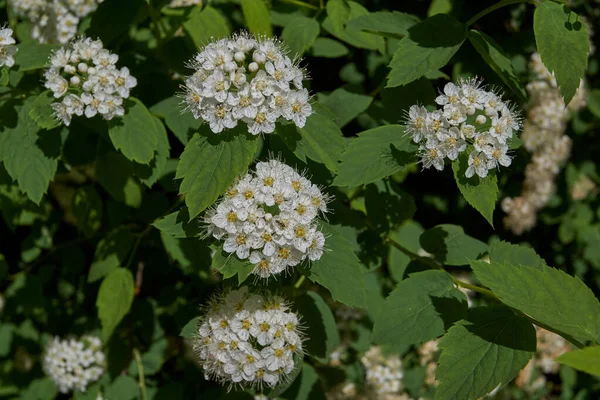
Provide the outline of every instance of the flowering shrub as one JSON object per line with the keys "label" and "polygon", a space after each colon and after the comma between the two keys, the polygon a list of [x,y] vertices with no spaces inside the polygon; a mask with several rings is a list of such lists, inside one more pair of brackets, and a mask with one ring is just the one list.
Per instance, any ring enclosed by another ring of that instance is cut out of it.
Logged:
{"label": "flowering shrub", "polygon": [[360,400],[598,399],[600,320],[600,209],[597,130],[600,117],[599,64],[593,36],[600,17],[598,0],[482,1],[435,0],[414,2],[343,0],[0,0],[0,399],[149,400],[155,399]]}

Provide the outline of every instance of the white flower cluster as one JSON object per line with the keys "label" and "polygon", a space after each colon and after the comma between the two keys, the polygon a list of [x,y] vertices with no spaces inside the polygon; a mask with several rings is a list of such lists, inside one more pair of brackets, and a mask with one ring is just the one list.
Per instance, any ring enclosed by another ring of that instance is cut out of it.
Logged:
{"label": "white flower cluster", "polygon": [[385,394],[398,393],[402,388],[401,380],[403,376],[403,372],[401,368],[401,361],[398,355],[384,355],[379,346],[372,346],[360,360],[366,369],[366,381],[368,386],[379,396]]}
{"label": "white flower cluster", "polygon": [[326,238],[318,229],[317,223],[319,215],[327,212],[328,198],[317,185],[313,184],[293,168],[277,160],[273,159],[269,161],[257,163],[255,172],[248,173],[230,188],[216,208],[209,211],[206,218],[209,234],[218,239],[224,239],[223,250],[228,253],[235,253],[240,260],[248,259],[254,266],[253,273],[263,278],[283,272],[307,259],[314,261],[321,258]]}
{"label": "white flower cluster", "polygon": [[75,390],[83,392],[88,385],[98,380],[103,374],[105,370],[105,356],[101,349],[102,344],[99,338],[90,335],[81,337],[80,341],[76,339],[62,340],[56,337],[47,345],[43,361],[43,366],[45,371],[56,384],[60,392],[65,393]]}
{"label": "white flower cluster", "polygon": [[585,106],[585,92],[583,81],[566,109],[554,77],[544,66],[538,53],[531,55],[530,68],[534,74],[534,78],[526,87],[532,102],[523,125],[523,131],[522,138],[525,149],[532,153],[532,158],[525,170],[525,179],[521,195],[514,198],[509,197],[502,200],[502,208],[507,215],[504,219],[504,225],[518,235],[533,228],[536,224],[538,211],[545,207],[556,190],[554,179],[568,159],[571,151],[571,139],[565,134],[567,127],[567,123],[571,116],[571,112],[579,110]]}
{"label": "white flower cluster", "polygon": [[12,67],[15,61],[14,57],[18,50],[18,49],[15,45],[16,42],[12,36],[13,34],[13,30],[9,28],[5,27],[0,27],[0,67]]}
{"label": "white flower cluster", "polygon": [[28,19],[33,24],[32,33],[32,38],[41,43],[56,43],[65,44],[75,37],[80,20],[96,10],[99,4],[105,0],[8,0],[17,17]]}
{"label": "white flower cluster", "polygon": [[105,120],[111,120],[114,116],[124,116],[123,100],[129,97],[130,89],[137,85],[137,81],[126,66],[118,70],[115,65],[119,56],[103,48],[103,41],[86,38],[80,38],[70,43],[68,47],[64,47],[54,52],[50,59],[50,66],[45,74],[45,87],[52,91],[55,98],[62,100],[52,104],[56,117],[69,127],[73,115],[79,116],[84,115],[89,119],[100,113]]}
{"label": "white flower cluster", "polygon": [[206,378],[233,385],[262,387],[264,384],[272,388],[286,379],[295,366],[294,355],[302,355],[303,335],[300,328],[300,320],[297,314],[290,311],[289,306],[282,297],[270,294],[262,295],[249,292],[246,286],[236,290],[231,290],[213,298],[200,324],[197,335],[194,339],[194,347],[205,373]]}
{"label": "white flower cluster", "polygon": [[307,118],[312,112],[307,89],[303,88],[302,82],[306,78],[305,71],[299,67],[299,60],[289,58],[283,44],[276,39],[263,37],[255,38],[246,33],[242,33],[208,44],[190,62],[190,67],[195,69],[195,73],[186,79],[184,88],[187,105],[186,110],[191,111],[196,119],[201,118],[210,125],[210,129],[215,133],[237,126],[239,121],[246,123],[251,134],[272,133],[279,118],[294,122],[299,127],[304,127]]}
{"label": "white flower cluster", "polygon": [[507,154],[513,134],[520,128],[519,117],[511,106],[505,102],[500,94],[481,86],[481,82],[475,79],[459,80],[457,85],[450,82],[445,85],[443,93],[435,99],[442,108],[429,113],[423,106],[411,106],[406,123],[406,131],[412,135],[413,141],[419,144],[420,161],[424,168],[434,167],[438,170],[444,170],[444,159],[456,160],[461,152],[469,151],[468,166],[465,175],[470,177],[476,174],[482,178],[487,176],[488,170],[511,164],[511,159]]}
{"label": "white flower cluster", "polygon": [[188,7],[196,5],[202,5],[202,0],[171,0],[169,6],[171,8],[179,8]]}

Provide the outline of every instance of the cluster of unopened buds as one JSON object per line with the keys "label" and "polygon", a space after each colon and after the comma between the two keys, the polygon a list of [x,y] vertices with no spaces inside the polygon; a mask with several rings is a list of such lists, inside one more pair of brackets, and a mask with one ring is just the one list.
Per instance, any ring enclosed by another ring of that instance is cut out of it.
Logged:
{"label": "cluster of unopened buds", "polygon": [[419,144],[419,156],[424,168],[434,167],[438,170],[443,170],[446,157],[452,161],[457,159],[460,153],[468,151],[468,167],[465,174],[468,179],[476,174],[482,178],[486,177],[489,170],[503,166],[507,167],[512,163],[508,153],[513,135],[520,127],[520,118],[513,108],[503,100],[500,94],[481,86],[481,82],[475,79],[460,80],[457,84],[451,82],[446,84],[443,92],[434,101],[443,108],[430,112],[423,106],[411,106],[405,126],[407,132],[411,135],[414,142]]}
{"label": "cluster of unopened buds", "polygon": [[105,356],[102,350],[102,344],[99,338],[92,336],[84,336],[80,339],[76,339],[62,340],[56,337],[47,345],[43,361],[43,367],[46,372],[56,384],[60,392],[65,393],[76,391],[84,392],[88,385],[98,380],[103,374],[105,370]]}
{"label": "cluster of unopened buds", "polygon": [[256,387],[261,388],[265,386],[273,387],[285,381],[296,365],[298,355],[301,360],[303,336],[298,315],[290,310],[289,306],[283,298],[276,295],[251,293],[246,286],[236,290],[227,291],[212,298],[201,321],[194,342],[194,347],[207,379],[214,379],[224,384]]}
{"label": "cluster of unopened buds", "polygon": [[226,193],[218,205],[207,213],[206,219],[209,234],[218,239],[224,239],[223,251],[234,254],[241,260],[249,260],[254,266],[253,273],[264,279],[283,272],[307,259],[314,262],[322,257],[325,239],[317,224],[319,215],[327,212],[328,198],[317,185],[313,184],[293,168],[275,159],[257,163],[255,172],[249,173],[235,183]]}
{"label": "cluster of unopened buds", "polygon": [[99,40],[93,40],[89,38],[80,38],[53,53],[50,59],[50,65],[45,74],[45,87],[52,91],[54,97],[62,101],[51,104],[56,116],[65,126],[70,124],[73,115],[91,117],[99,114],[106,120],[111,120],[114,116],[124,116],[123,100],[129,97],[130,89],[137,85],[137,79],[130,75],[128,67],[117,69],[115,65],[118,60],[118,56],[103,48],[103,43]]}
{"label": "cluster of unopened buds", "polygon": [[98,5],[105,0],[8,0],[16,16],[27,19],[32,25],[32,38],[41,43],[58,43],[63,44],[67,43],[76,36],[78,27],[81,20],[97,9]]}
{"label": "cluster of unopened buds", "polygon": [[312,112],[307,89],[303,88],[303,81],[306,77],[305,71],[299,67],[299,60],[288,57],[286,47],[276,39],[264,37],[255,38],[246,32],[208,44],[190,61],[189,66],[195,70],[194,74],[187,78],[183,87],[185,91],[186,110],[191,111],[196,119],[200,118],[209,124],[211,130],[215,133],[236,127],[240,121],[247,124],[248,132],[254,135],[274,132],[276,123],[279,118],[292,122],[299,127],[303,127]]}
{"label": "cluster of unopened buds", "polygon": [[401,380],[403,376],[403,372],[401,366],[401,361],[397,354],[386,355],[382,353],[381,348],[373,345],[361,359],[361,361],[366,370],[366,382],[370,389],[375,392],[375,395],[398,393],[402,388]]}
{"label": "cluster of unopened buds", "polygon": [[0,27],[0,68],[5,66],[10,68],[14,65],[15,61],[14,57],[18,50],[15,44],[15,40],[12,36],[13,34],[13,30],[7,27]]}

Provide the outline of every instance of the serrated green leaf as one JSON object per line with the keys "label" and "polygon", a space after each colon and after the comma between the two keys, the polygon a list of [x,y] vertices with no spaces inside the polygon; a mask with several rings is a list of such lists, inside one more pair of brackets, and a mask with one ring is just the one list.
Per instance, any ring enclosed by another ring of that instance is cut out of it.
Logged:
{"label": "serrated green leaf", "polygon": [[250,32],[256,35],[261,35],[272,36],[271,19],[265,0],[241,0],[241,4],[242,10],[246,24]]}
{"label": "serrated green leaf", "polygon": [[97,158],[96,165],[96,177],[98,181],[110,195],[118,201],[123,203],[131,207],[138,208],[142,205],[143,187],[135,177],[133,164],[125,158],[122,154],[114,152],[109,152]]}
{"label": "serrated green leaf", "polygon": [[312,54],[314,57],[337,58],[342,57],[348,54],[349,52],[348,48],[341,43],[335,40],[328,38],[318,37],[315,41],[312,47]]}
{"label": "serrated green leaf", "polygon": [[350,17],[350,8],[345,0],[329,0],[326,4],[327,18],[329,19],[333,33],[338,36],[343,35],[346,20]]}
{"label": "serrated green leaf", "polygon": [[236,177],[246,171],[257,149],[257,138],[243,132],[238,128],[218,135],[209,133],[205,136],[197,134],[191,139],[180,158],[176,173],[176,179],[182,179],[180,190],[181,194],[187,193],[185,201],[189,211],[190,221],[202,211],[214,203],[220,195],[224,193],[234,181]]}
{"label": "serrated green leaf", "polygon": [[373,50],[378,50],[381,54],[385,53],[385,43],[384,38],[378,35],[364,32],[352,27],[344,26],[347,21],[369,14],[368,10],[361,5],[353,1],[346,1],[337,0],[333,1],[328,1],[327,5],[328,17],[323,21],[322,25],[323,29],[330,33],[335,37],[355,47]]}
{"label": "serrated green leaf", "polygon": [[408,35],[401,40],[389,66],[391,70],[388,76],[387,87],[393,87],[410,83],[429,72],[438,70],[447,64],[451,58],[458,50],[466,38],[467,34],[466,26],[447,14],[437,14],[415,25],[408,30]]}
{"label": "serrated green leaf", "polygon": [[510,310],[501,306],[477,307],[469,310],[467,318],[455,324],[441,340],[439,346],[442,350],[436,375],[440,383],[436,389],[435,400],[474,400],[480,398],[500,385],[504,385],[511,381],[532,357],[536,349],[536,334],[533,325],[525,319],[517,316]]}
{"label": "serrated green leaf", "polygon": [[592,346],[562,354],[555,360],[563,365],[567,365],[576,369],[593,375],[600,376],[600,346]]}
{"label": "serrated green leaf", "polygon": [[149,129],[147,134],[152,135],[156,138],[157,144],[156,151],[153,158],[148,165],[133,162],[134,172],[141,182],[151,188],[161,176],[166,167],[170,154],[170,146],[168,140],[167,133],[163,124],[157,117],[152,117],[154,129]]}
{"label": "serrated green leaf", "polygon": [[289,47],[291,56],[299,55],[300,56],[306,52],[314,43],[320,32],[320,25],[315,19],[302,16],[295,16],[289,23],[285,25],[281,36],[285,44]]}
{"label": "serrated green leaf", "polygon": [[319,102],[333,112],[337,119],[337,125],[342,128],[362,113],[365,112],[373,100],[373,97],[367,95],[355,93],[348,91],[342,87],[335,90],[327,95],[319,93]]}
{"label": "serrated green leaf", "polygon": [[48,44],[41,44],[34,41],[21,43],[17,46],[19,50],[15,56],[15,63],[18,67],[18,70],[21,72],[44,68],[48,65],[50,57],[53,51],[61,47],[60,45]]}
{"label": "serrated green leaf", "polygon": [[118,268],[105,277],[100,286],[96,302],[96,306],[98,310],[98,316],[101,322],[102,328],[102,335],[104,343],[108,342],[114,331],[121,321],[129,312],[133,301],[134,291],[134,281],[132,273],[128,270],[124,268]]}
{"label": "serrated green leaf", "polygon": [[179,211],[169,214],[152,224],[155,227],[164,233],[176,238],[192,238],[200,236],[203,230],[201,227],[200,221],[190,220],[188,208],[184,206]]}
{"label": "serrated green leaf", "polygon": [[527,266],[493,262],[489,264],[481,261],[472,261],[471,266],[480,282],[488,287],[507,305],[517,309],[545,325],[544,327],[553,331],[571,340],[582,343],[590,341],[600,344],[600,304],[592,292],[579,278],[571,276],[560,270],[546,266],[539,268],[534,268]]}
{"label": "serrated green leaf", "polygon": [[417,17],[405,13],[394,11],[390,12],[384,11],[375,12],[360,16],[356,18],[350,19],[347,23],[348,28],[366,32],[382,34],[383,36],[396,37],[402,37],[408,35],[408,29],[420,21]]}
{"label": "serrated green leaf", "polygon": [[380,312],[375,320],[372,337],[373,341],[378,344],[402,347],[425,342],[440,336],[455,322],[466,316],[467,306],[466,296],[456,288],[450,275],[443,271],[431,270],[412,274],[406,279],[400,282],[387,298]]}
{"label": "serrated green leaf", "polygon": [[471,43],[486,62],[515,94],[519,97],[521,101],[525,101],[527,97],[526,93],[517,76],[510,60],[498,43],[497,43],[489,36],[482,32],[475,30],[470,30],[468,37]]}
{"label": "serrated green leaf", "polygon": [[191,112],[183,112],[182,100],[178,97],[174,96],[163,100],[150,108],[150,111],[156,115],[164,119],[167,126],[170,129],[183,145],[187,145],[191,136],[198,131],[203,120],[196,120]]}
{"label": "serrated green leaf", "polygon": [[470,260],[474,260],[479,258],[488,251],[488,245],[464,233],[463,228],[456,225],[442,224],[428,230],[423,233],[420,238],[420,243],[423,249],[433,255],[440,263],[451,266],[457,266],[468,265]]}
{"label": "serrated green leaf", "polygon": [[570,102],[578,88],[587,68],[590,45],[586,24],[573,12],[563,5],[547,0],[536,7],[533,24],[537,48],[542,61],[548,70],[553,73],[566,105]]}
{"label": "serrated green leaf", "polygon": [[326,251],[322,255],[321,259],[311,263],[310,268],[307,272],[307,277],[314,282],[318,283],[329,290],[333,299],[340,302],[353,307],[367,308],[366,291],[364,285],[364,276],[365,270],[357,256],[351,251],[347,250],[353,246],[344,236],[331,226],[324,224],[322,230],[326,237],[325,246]]}
{"label": "serrated green leaf", "polygon": [[103,211],[102,201],[96,190],[93,186],[84,186],[77,189],[73,195],[72,206],[72,210],[77,222],[78,228],[88,237],[92,235],[101,228]]}
{"label": "serrated green leaf", "polygon": [[57,119],[51,106],[56,100],[49,90],[43,92],[35,99],[29,112],[29,116],[33,119],[40,128],[48,130],[53,129],[61,125],[61,122]]}
{"label": "serrated green leaf", "polygon": [[129,98],[124,105],[126,112],[122,118],[115,118],[108,122],[109,129],[108,132],[115,149],[118,150],[130,160],[143,164],[147,164],[151,162],[155,153],[158,149],[158,138],[162,133],[151,115],[142,102],[134,98]]}
{"label": "serrated green leaf", "polygon": [[[20,189],[34,202],[39,205],[47,189],[57,170],[57,159],[60,154],[60,138],[57,142],[54,135],[47,135],[43,139],[40,134],[40,129],[30,117],[29,112],[36,98],[30,97],[21,105],[13,107],[17,113],[17,119],[12,126],[5,125],[0,128],[0,159],[9,175],[17,182]],[[2,108],[2,112],[11,113],[10,107],[11,103],[6,103]],[[3,125],[9,121],[2,121]]]}
{"label": "serrated green leaf", "polygon": [[491,244],[489,254],[490,260],[502,264],[506,263],[516,265],[522,265],[537,268],[541,268],[546,265],[545,261],[532,249],[524,246],[496,240]]}
{"label": "serrated green leaf", "polygon": [[323,363],[327,363],[330,355],[340,344],[340,337],[335,320],[330,307],[317,293],[309,291],[294,300],[294,305],[301,317],[302,322],[306,328],[306,333],[307,337],[318,337],[320,340],[311,340],[306,342],[304,349],[309,355],[316,358]]}
{"label": "serrated green leaf", "polygon": [[194,337],[197,333],[198,327],[199,327],[199,323],[202,318],[203,317],[195,317],[186,324],[182,329],[179,336],[186,338],[190,338]]}
{"label": "serrated green leaf", "polygon": [[452,167],[457,185],[461,193],[467,202],[477,210],[490,224],[493,228],[493,215],[498,195],[498,184],[495,170],[490,170],[486,178],[481,178],[475,175],[470,178],[466,178],[465,173],[468,167],[468,154],[465,152],[460,154],[458,159],[452,162]]}
{"label": "serrated green leaf", "polygon": [[128,255],[135,242],[135,237],[127,228],[121,227],[110,232],[103,238],[99,241],[95,251],[94,260],[89,271],[87,281],[92,282],[96,281],[104,277],[125,263]]}
{"label": "serrated green leaf", "polygon": [[209,5],[202,9],[199,7],[193,9],[188,18],[182,25],[192,39],[197,48],[201,48],[214,38],[215,39],[220,39],[226,37],[230,34],[230,30],[224,17],[214,8]]}
{"label": "serrated green leaf", "polygon": [[398,172],[415,161],[414,155],[418,147],[412,141],[409,135],[405,134],[403,127],[399,125],[388,125],[361,132],[357,138],[351,140],[342,156],[337,175],[333,182],[335,186],[349,187],[372,183]]}
{"label": "serrated green leaf", "polygon": [[183,272],[187,274],[195,272],[211,263],[211,257],[207,243],[200,240],[198,238],[190,239],[185,238],[179,239],[163,232],[160,233],[161,240],[169,256],[180,265]]}
{"label": "serrated green leaf", "polygon": [[218,249],[213,256],[212,263],[212,268],[222,274],[224,279],[228,279],[237,275],[238,279],[238,285],[242,284],[254,270],[254,266],[249,261],[238,259],[236,255],[226,253],[220,249]]}

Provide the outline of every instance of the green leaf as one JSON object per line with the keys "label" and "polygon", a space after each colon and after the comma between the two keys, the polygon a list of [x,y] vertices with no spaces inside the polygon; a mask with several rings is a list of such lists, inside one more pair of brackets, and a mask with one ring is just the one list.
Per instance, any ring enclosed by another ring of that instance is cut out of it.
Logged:
{"label": "green leaf", "polygon": [[334,116],[326,108],[316,102],[313,106],[313,113],[307,120],[304,128],[295,128],[290,124],[279,127],[277,131],[288,148],[302,161],[306,163],[306,158],[324,164],[330,171],[336,173],[338,166],[338,161],[341,157],[345,147],[345,141],[340,129],[334,121]]}
{"label": "green leaf", "polygon": [[194,337],[197,333],[200,321],[201,321],[202,317],[195,317],[186,324],[182,329],[179,336],[186,338],[190,338]]}
{"label": "green leaf", "polygon": [[103,211],[102,205],[102,201],[96,190],[93,186],[82,186],[75,191],[72,202],[72,211],[77,221],[78,228],[88,237],[92,236],[97,231],[101,228]]}
{"label": "green leaf", "polygon": [[388,76],[387,88],[408,84],[429,72],[435,71],[445,66],[461,46],[467,35],[466,26],[447,14],[437,14],[415,25],[408,30],[408,35],[401,40],[389,66],[391,70]]}
{"label": "green leaf", "polygon": [[302,16],[295,16],[290,22],[285,25],[281,36],[284,42],[290,48],[290,56],[301,55],[305,53],[314,43],[320,32],[320,25],[315,19]]}
{"label": "green leaf", "polygon": [[534,21],[533,25],[537,48],[543,63],[549,71],[553,72],[566,105],[570,102],[580,84],[580,80],[584,78],[587,67],[590,48],[589,38],[586,25],[578,16],[564,5],[550,1],[546,1],[537,6],[534,15]]}
{"label": "green leaf", "polygon": [[[319,376],[317,372],[310,364],[302,363],[298,360],[299,365],[301,368],[301,373],[288,384],[289,388],[281,393],[282,398],[297,400],[325,400],[325,395],[319,383]],[[269,398],[274,398],[273,394],[269,394]]]}
{"label": "green leaf", "polygon": [[152,117],[154,129],[149,129],[148,134],[153,135],[157,142],[156,152],[153,158],[148,165],[136,163],[133,163],[134,168],[134,172],[139,179],[143,183],[148,187],[152,187],[161,177],[167,165],[170,154],[170,147],[167,134],[163,123],[156,117]]}
{"label": "green leaf", "polygon": [[53,399],[57,396],[58,392],[56,385],[52,379],[47,377],[48,378],[37,379],[33,380],[26,390],[24,390],[22,394],[19,398],[22,400],[49,400]]}
{"label": "green leaf", "polygon": [[563,354],[556,359],[556,361],[562,364],[567,365],[576,369],[593,375],[600,376],[600,346],[595,346],[591,347],[576,350]]}
{"label": "green leaf", "polygon": [[110,232],[100,240],[96,248],[93,262],[89,271],[87,281],[92,282],[96,281],[104,277],[116,269],[120,266],[124,266],[128,255],[136,239],[134,235],[125,227],[120,227]]}
{"label": "green leaf", "polygon": [[190,14],[188,19],[182,25],[192,39],[197,48],[203,48],[207,43],[213,39],[219,39],[227,37],[230,33],[230,31],[226,21],[222,15],[214,8],[209,5],[202,9],[199,7],[194,8]]}
{"label": "green leaf", "polygon": [[349,52],[348,48],[341,43],[335,40],[328,38],[318,37],[315,41],[312,47],[312,54],[314,57],[337,58],[342,57],[348,54]]}
{"label": "green leaf", "polygon": [[328,17],[323,21],[322,26],[325,30],[337,38],[355,47],[378,51],[383,54],[385,51],[385,42],[383,37],[373,34],[361,31],[355,28],[343,25],[348,21],[369,14],[368,10],[361,5],[353,1],[346,1],[336,0],[327,2]]}
{"label": "green leaf", "polygon": [[329,0],[326,4],[327,17],[331,25],[331,29],[336,36],[340,36],[344,34],[345,21],[349,18],[350,14],[350,8],[345,0]]}
{"label": "green leaf", "polygon": [[[419,238],[424,231],[420,224],[414,221],[409,220],[390,233],[390,238],[408,250],[416,254],[417,254],[421,248]],[[411,272],[408,268],[411,262],[411,258],[403,252],[399,250],[394,246],[390,246],[388,251],[387,266],[391,276],[396,282],[400,282],[405,279],[406,275]]]}
{"label": "green leaf", "polygon": [[[163,337],[153,342],[149,349],[141,355],[141,363],[145,377],[151,376],[161,371],[167,357],[169,344],[167,339]],[[139,369],[137,361],[134,358],[131,362],[127,371],[129,375],[136,377],[139,376]]]}
{"label": "green leaf", "polygon": [[431,270],[412,274],[406,279],[400,282],[387,298],[380,312],[375,320],[372,337],[373,342],[383,345],[402,347],[422,343],[440,336],[455,322],[465,317],[467,312],[467,307],[466,295],[456,288],[450,275],[443,271]]}
{"label": "green leaf", "polygon": [[342,156],[337,175],[333,182],[333,186],[350,187],[372,183],[398,172],[414,162],[417,146],[412,142],[410,135],[406,135],[402,126],[398,125],[387,125],[365,131],[359,134],[358,138],[352,139]]}
{"label": "green leaf", "polygon": [[511,61],[500,46],[489,36],[482,32],[475,30],[470,30],[468,37],[472,44],[486,62],[515,94],[519,97],[521,101],[525,101],[527,97],[526,93],[517,76],[512,65]]}
{"label": "green leaf", "polygon": [[395,11],[391,12],[383,11],[366,14],[349,20],[346,26],[351,29],[373,33],[381,34],[385,36],[396,37],[402,37],[408,35],[408,29],[420,21],[417,17],[404,13]]}
{"label": "green leaf", "polygon": [[197,238],[189,239],[178,239],[163,232],[160,233],[161,240],[169,257],[180,265],[185,274],[197,272],[199,268],[202,268],[211,263],[211,257],[208,245]]}
{"label": "green leaf", "polygon": [[311,263],[310,268],[307,272],[307,277],[314,282],[318,283],[329,290],[333,299],[340,302],[353,307],[367,308],[366,290],[364,284],[364,276],[365,270],[357,256],[353,252],[348,250],[353,244],[334,228],[324,223],[322,230],[326,238],[324,252],[320,260]]}
{"label": "green leaf", "polygon": [[428,17],[438,14],[450,14],[453,7],[452,0],[432,0],[427,13]]}
{"label": "green leaf", "polygon": [[413,216],[416,210],[414,198],[407,192],[403,190],[393,181],[387,180],[376,182],[367,186],[364,198],[366,212],[373,229],[379,232],[388,232],[394,229],[403,222]]}
{"label": "green leaf", "polygon": [[138,14],[142,13],[144,19],[146,13],[142,10],[147,9],[146,0],[128,0],[124,2],[120,0],[104,0],[91,15],[91,19],[88,30],[86,29],[85,36],[93,38],[98,38],[102,40],[105,48],[112,48],[112,43],[120,38],[128,37],[128,31],[139,19]]}
{"label": "green leaf", "polygon": [[191,139],[180,158],[176,173],[176,179],[182,179],[180,190],[181,194],[187,193],[185,201],[189,209],[190,221],[202,211],[214,203],[220,195],[224,193],[234,181],[237,176],[243,174],[247,169],[256,151],[258,142],[256,138],[244,133],[239,128],[217,135],[209,133],[205,137],[197,134]]}
{"label": "green leaf", "polygon": [[0,68],[0,87],[6,87],[8,84],[10,79],[10,75],[8,69],[9,68]]}
{"label": "green leaf", "polygon": [[257,35],[273,36],[269,11],[264,0],[241,0],[241,4],[242,10],[246,24],[250,32]]}
{"label": "green leaf", "polygon": [[109,340],[115,329],[121,321],[129,312],[133,301],[134,289],[134,281],[132,273],[128,270],[124,268],[118,268],[105,277],[100,287],[96,303],[98,310],[98,314],[102,327],[102,336],[105,343]]}
{"label": "green leaf", "polygon": [[590,90],[586,90],[587,98],[587,102],[586,100],[587,106],[588,108],[593,115],[599,118],[600,118],[600,89],[592,89]]}
{"label": "green leaf", "polygon": [[502,264],[506,263],[516,265],[522,265],[540,269],[546,265],[545,261],[532,249],[522,245],[518,245],[496,240],[491,244],[489,254],[491,261],[492,261]]}
{"label": "green leaf", "polygon": [[339,88],[327,95],[319,93],[319,102],[333,112],[337,119],[337,125],[342,128],[362,113],[365,112],[373,100],[373,97],[367,95],[350,92],[343,88]]}
{"label": "green leaf", "polygon": [[[18,114],[17,119],[12,126],[4,125],[7,121],[0,122],[4,126],[0,128],[0,159],[9,175],[17,182],[20,189],[34,202],[39,205],[47,189],[57,170],[57,159],[60,154],[60,139],[53,135],[47,135],[44,139],[40,133],[40,129],[29,116],[29,112],[36,98],[29,97],[22,106],[16,106],[15,109]],[[2,108],[2,112],[10,113],[10,103],[6,103]]]}
{"label": "green leaf", "polygon": [[464,233],[463,228],[456,225],[442,224],[428,230],[423,233],[420,238],[420,243],[423,249],[433,255],[440,263],[451,266],[457,266],[468,265],[470,260],[474,260],[479,258],[488,251],[488,245]]}
{"label": "green leaf", "polygon": [[105,392],[103,393],[103,397],[108,399],[115,400],[130,400],[137,399],[139,391],[137,382],[132,378],[128,376],[122,375],[116,378],[107,388]]}
{"label": "green leaf", "polygon": [[46,90],[36,97],[29,112],[29,116],[33,119],[40,128],[50,130],[55,128],[61,125],[61,123],[55,116],[51,104],[57,101],[53,96],[51,91]]}
{"label": "green leaf", "polygon": [[18,70],[21,72],[45,68],[48,64],[52,52],[61,47],[60,45],[46,44],[40,44],[35,41],[31,41],[18,44],[18,51],[15,57],[15,63],[18,67]]}
{"label": "green leaf", "polygon": [[98,181],[110,195],[118,201],[122,202],[131,207],[139,208],[142,202],[143,188],[134,175],[134,166],[122,154],[114,152],[109,152],[98,158],[96,164],[96,177]]}
{"label": "green leaf", "polygon": [[126,101],[125,107],[126,113],[122,118],[114,119],[108,122],[109,128],[109,135],[116,150],[120,150],[128,159],[143,164],[148,164],[154,157],[155,152],[158,150],[158,142],[157,138],[161,133],[158,126],[154,122],[153,117],[143,104],[137,99],[131,98]]}
{"label": "green leaf", "polygon": [[218,271],[223,275],[223,279],[228,279],[237,275],[238,279],[238,285],[241,285],[253,271],[254,267],[248,260],[241,260],[233,253],[229,254],[218,248],[213,256],[212,263],[212,268]]}
{"label": "green leaf", "polygon": [[478,279],[498,296],[502,302],[509,306],[517,309],[545,325],[543,327],[561,335],[571,341],[583,343],[590,341],[600,344],[600,304],[592,292],[579,278],[571,276],[560,270],[545,266],[534,268],[527,266],[493,262],[489,264],[481,261],[472,261],[471,265]]}
{"label": "green leaf", "polygon": [[0,357],[6,357],[10,354],[14,331],[15,331],[15,327],[13,324],[3,323],[0,327]]}
{"label": "green leaf", "polygon": [[150,108],[150,111],[156,115],[164,119],[167,126],[170,129],[183,145],[187,145],[191,136],[199,130],[202,121],[194,118],[192,112],[184,112],[182,109],[182,100],[175,96],[163,100]]}
{"label": "green leaf", "polygon": [[517,316],[510,310],[501,306],[477,307],[469,310],[467,318],[455,324],[441,340],[439,346],[443,350],[440,357],[436,377],[440,382],[436,391],[435,400],[475,400],[490,392],[499,385],[504,385],[511,381],[532,357],[536,349],[536,334],[533,325],[525,319]]}
{"label": "green leaf", "polygon": [[470,178],[466,178],[465,173],[468,167],[468,154],[465,152],[460,154],[458,159],[452,162],[452,167],[457,185],[461,193],[467,202],[477,210],[490,224],[493,228],[493,214],[498,195],[498,184],[495,170],[490,170],[486,178],[481,178],[475,175]]}
{"label": "green leaf", "polygon": [[152,224],[156,228],[162,232],[175,238],[194,238],[200,236],[203,230],[199,221],[194,220],[190,220],[188,208],[184,206],[179,211],[169,214]]}
{"label": "green leaf", "polygon": [[318,337],[320,340],[310,340],[306,342],[304,349],[310,356],[314,357],[323,363],[327,363],[330,355],[340,344],[340,337],[335,320],[330,307],[317,293],[309,291],[294,300],[294,305],[301,317],[301,321],[306,328],[306,333],[307,337]]}

